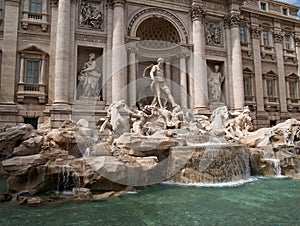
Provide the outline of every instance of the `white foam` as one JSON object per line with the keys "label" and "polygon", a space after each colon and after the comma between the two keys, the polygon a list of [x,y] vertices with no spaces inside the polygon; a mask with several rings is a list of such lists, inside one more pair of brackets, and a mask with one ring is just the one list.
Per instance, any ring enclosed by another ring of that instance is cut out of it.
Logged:
{"label": "white foam", "polygon": [[212,142],[199,143],[195,143],[187,142],[187,146],[196,147],[210,146],[210,145],[214,146],[219,145],[226,145],[226,143]]}
{"label": "white foam", "polygon": [[243,180],[226,182],[212,183],[185,183],[168,181],[161,183],[164,184],[174,186],[194,187],[235,187],[243,185],[247,183],[252,183],[258,181],[258,178],[256,177],[250,177],[250,178]]}

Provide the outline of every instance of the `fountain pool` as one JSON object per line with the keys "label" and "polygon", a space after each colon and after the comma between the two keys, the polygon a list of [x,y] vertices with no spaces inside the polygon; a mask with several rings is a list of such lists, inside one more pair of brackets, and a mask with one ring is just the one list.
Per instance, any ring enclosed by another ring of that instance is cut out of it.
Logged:
{"label": "fountain pool", "polygon": [[[145,190],[139,191],[134,194],[128,194],[112,200],[102,202],[90,201],[74,201],[59,203],[47,203],[37,207],[19,206],[16,202],[0,203],[0,225],[103,225],[107,226],[112,225],[213,225],[300,225],[300,181],[290,179],[262,178],[257,178],[254,182],[248,183],[235,187],[220,187],[214,188],[210,187],[180,186],[173,186],[164,184],[147,187]],[[1,181],[1,189],[4,189],[4,181]]]}

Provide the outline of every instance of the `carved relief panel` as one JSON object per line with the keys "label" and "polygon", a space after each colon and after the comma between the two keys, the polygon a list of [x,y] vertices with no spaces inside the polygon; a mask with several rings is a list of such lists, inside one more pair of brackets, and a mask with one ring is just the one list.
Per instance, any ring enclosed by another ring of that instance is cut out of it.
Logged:
{"label": "carved relief panel", "polygon": [[213,46],[222,47],[223,45],[223,37],[222,22],[220,21],[211,21],[207,20],[205,24],[205,33],[206,45]]}
{"label": "carved relief panel", "polygon": [[79,6],[79,14],[78,12],[79,17],[78,24],[80,28],[100,30],[103,30],[104,10],[104,1],[102,0],[81,0],[81,2]]}

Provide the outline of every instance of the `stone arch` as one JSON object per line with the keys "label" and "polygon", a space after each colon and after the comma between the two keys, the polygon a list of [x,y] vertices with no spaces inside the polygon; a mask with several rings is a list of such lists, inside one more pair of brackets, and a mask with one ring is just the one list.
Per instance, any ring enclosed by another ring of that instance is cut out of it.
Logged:
{"label": "stone arch", "polygon": [[130,22],[128,26],[127,31],[128,36],[135,37],[136,37],[137,31],[141,23],[147,19],[152,18],[160,18],[164,19],[174,26],[176,29],[178,33],[180,39],[180,43],[188,43],[189,38],[187,30],[181,20],[176,16],[172,13],[164,9],[157,7],[153,8],[148,8],[140,11],[134,15]]}

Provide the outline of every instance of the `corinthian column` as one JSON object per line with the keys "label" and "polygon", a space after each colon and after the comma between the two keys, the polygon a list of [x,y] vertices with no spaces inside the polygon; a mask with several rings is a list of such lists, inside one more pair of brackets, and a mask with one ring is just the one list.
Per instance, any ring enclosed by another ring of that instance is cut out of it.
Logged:
{"label": "corinthian column", "polygon": [[127,95],[126,89],[125,85],[126,85],[125,73],[126,67],[126,52],[124,44],[125,30],[124,31],[125,26],[124,19],[124,12],[125,0],[113,0],[113,26],[112,49],[112,101],[126,99]]}
{"label": "corinthian column", "polygon": [[255,93],[256,97],[257,111],[259,112],[263,112],[264,110],[264,102],[263,85],[262,72],[261,57],[260,50],[261,36],[261,32],[258,26],[258,25],[251,27],[251,33],[253,49],[254,70],[255,78]]}
{"label": "corinthian column", "polygon": [[298,64],[298,68],[297,73],[299,77],[300,75],[300,35],[298,32],[297,36],[295,36],[296,52],[297,60]]}
{"label": "corinthian column", "polygon": [[69,64],[70,59],[69,58],[70,48],[69,44],[70,40],[70,0],[66,1],[60,0],[58,3],[58,13],[56,38],[55,69],[55,87],[54,104],[68,104],[68,96]]}
{"label": "corinthian column", "polygon": [[129,49],[128,47],[129,53],[129,85],[128,89],[129,97],[129,105],[130,107],[135,106],[136,102],[136,64],[136,57],[137,47],[130,47]]}
{"label": "corinthian column", "polygon": [[232,83],[233,105],[234,109],[240,109],[244,107],[244,87],[243,80],[242,59],[242,55],[240,42],[239,25],[239,21],[240,19],[239,14],[235,13],[230,13],[226,18],[226,22],[227,24],[230,28],[231,48],[232,52],[232,67],[231,65],[232,70],[231,79]]}
{"label": "corinthian column", "polygon": [[181,100],[181,107],[184,109],[188,108],[187,107],[187,83],[186,60],[186,54],[181,54],[180,57],[180,80],[181,94],[180,92]]}
{"label": "corinthian column", "polygon": [[273,35],[275,44],[274,43],[276,54],[277,67],[278,77],[278,84],[279,90],[280,104],[281,112],[287,112],[287,107],[286,88],[286,84],[284,70],[283,48],[283,44],[282,46],[283,41],[283,37],[284,35],[279,31],[275,31]]}
{"label": "corinthian column", "polygon": [[193,3],[191,12],[193,29],[194,56],[194,74],[193,72],[194,80],[194,108],[207,108],[208,104],[207,98],[208,94],[207,87],[207,69],[205,55],[205,50],[204,27],[204,23],[203,18],[204,12],[203,6],[199,4]]}

